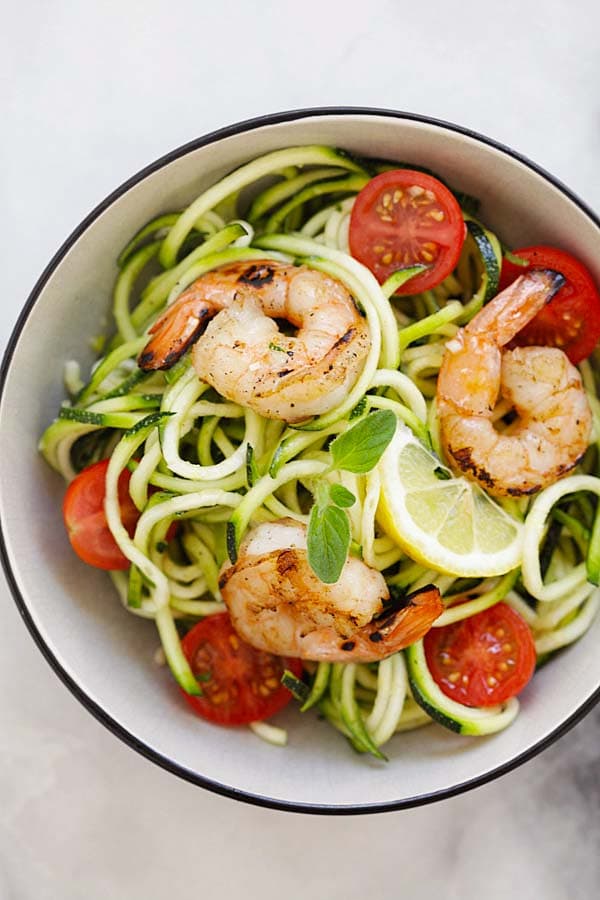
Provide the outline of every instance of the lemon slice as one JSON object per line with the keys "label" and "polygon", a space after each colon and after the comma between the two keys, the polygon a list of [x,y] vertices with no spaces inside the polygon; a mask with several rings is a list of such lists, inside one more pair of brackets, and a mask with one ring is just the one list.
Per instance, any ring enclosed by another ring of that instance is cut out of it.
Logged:
{"label": "lemon slice", "polygon": [[381,497],[378,512],[378,520],[387,533],[417,562],[450,574],[483,577],[502,574],[521,565],[523,544],[523,525],[509,515],[476,484],[462,477],[453,477],[434,454],[427,450],[403,423],[399,423],[395,435],[380,461]]}

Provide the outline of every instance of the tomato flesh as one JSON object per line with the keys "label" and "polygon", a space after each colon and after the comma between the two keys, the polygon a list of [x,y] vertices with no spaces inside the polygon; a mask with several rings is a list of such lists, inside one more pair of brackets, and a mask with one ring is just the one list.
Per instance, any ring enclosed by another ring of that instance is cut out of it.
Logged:
{"label": "tomato flesh", "polygon": [[499,603],[489,609],[451,625],[432,629],[424,637],[424,646],[427,663],[433,678],[445,695],[464,705],[471,707],[485,707],[500,704],[517,695],[526,685],[534,673],[536,661],[535,645],[529,627],[520,614],[504,603]]}
{"label": "tomato flesh", "polygon": [[281,683],[281,676],[286,668],[299,678],[302,673],[302,664],[300,660],[278,656],[252,647],[240,638],[233,628],[229,614],[225,612],[207,617],[192,628],[182,640],[183,651],[202,690],[202,696],[192,696],[183,692],[185,698],[197,714],[217,724],[234,726],[262,720],[270,717],[287,705],[292,695]]}
{"label": "tomato flesh", "polygon": [[398,289],[398,294],[415,294],[434,287],[450,274],[457,264],[466,234],[466,228],[460,207],[455,197],[437,178],[408,168],[385,172],[373,178],[359,193],[354,204],[350,220],[349,243],[351,254],[371,270],[382,284],[395,270],[421,263],[429,268],[415,276]]}
{"label": "tomato flesh", "polygon": [[[117,545],[108,527],[104,511],[105,483],[109,460],[102,460],[83,469],[68,486],[63,502],[63,517],[72,547],[82,560],[92,566],[107,570],[126,570],[130,564]],[[140,514],[129,494],[130,473],[125,469],[119,477],[118,486],[119,503],[122,521],[130,536],[133,536]]]}
{"label": "tomato flesh", "polygon": [[600,338],[600,296],[592,275],[582,263],[566,251],[543,245],[518,249],[512,254],[527,260],[528,266],[521,266],[504,258],[500,282],[501,291],[531,267],[552,269],[561,273],[566,280],[565,284],[531,322],[522,329],[514,340],[511,346],[552,346],[564,350],[572,363],[577,364],[590,355]]}

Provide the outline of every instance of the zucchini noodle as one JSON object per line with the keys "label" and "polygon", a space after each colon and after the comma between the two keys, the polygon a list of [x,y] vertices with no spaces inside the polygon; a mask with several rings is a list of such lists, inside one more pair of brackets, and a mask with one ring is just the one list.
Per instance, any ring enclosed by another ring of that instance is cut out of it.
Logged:
{"label": "zucchini noodle", "polygon": [[[326,147],[310,146],[277,150],[244,165],[207,188],[183,211],[165,212],[141,228],[121,252],[112,301],[114,332],[101,341],[105,349],[84,383],[78,362],[65,362],[64,381],[68,397],[40,440],[40,449],[48,463],[69,482],[85,467],[107,457],[105,512],[110,531],[131,568],[109,574],[125,610],[156,623],[166,661],[179,685],[190,695],[202,692],[181,648],[181,635],[200,619],[224,611],[218,575],[229,554],[233,562],[244,534],[254,525],[287,517],[306,525],[318,482],[343,486],[355,499],[347,509],[353,553],[382,574],[394,595],[403,596],[434,582],[441,591],[445,608],[433,628],[453,625],[504,601],[522,614],[532,631],[539,663],[586,634],[600,606],[600,515],[595,514],[600,492],[600,451],[594,443],[574,474],[541,491],[534,500],[501,500],[505,512],[524,523],[522,566],[495,577],[466,579],[415,562],[382,527],[379,514],[383,486],[378,466],[363,475],[333,469],[329,443],[371,410],[389,410],[443,460],[434,394],[445,345],[497,292],[502,253],[497,237],[465,211],[468,233],[456,270],[432,290],[400,297],[395,290],[425,266],[396,271],[382,286],[368,269],[348,254],[348,230],[355,197],[374,172],[394,168]],[[307,421],[291,424],[266,418],[222,396],[198,377],[187,354],[168,371],[141,372],[136,361],[158,316],[201,276],[228,263],[267,259],[308,266],[339,280],[352,295],[368,326],[370,345],[360,374],[339,405]],[[444,705],[447,727],[466,709],[441,693],[429,674],[421,641],[376,663],[307,663],[302,712],[314,708],[359,751],[385,760],[381,748],[396,734],[431,724],[434,704]],[[509,725],[520,707],[514,699],[497,709],[472,709],[462,733],[491,733]],[[130,471],[129,494],[140,515],[132,536],[121,519],[118,482],[124,469]],[[594,417],[594,441],[600,440],[600,404],[593,368],[585,361],[580,367]],[[287,731],[263,721],[250,726],[260,738],[279,747],[287,744]],[[501,400],[492,416],[498,429],[510,429],[510,404]],[[421,671],[426,679],[426,699],[415,688],[414,673]]]}

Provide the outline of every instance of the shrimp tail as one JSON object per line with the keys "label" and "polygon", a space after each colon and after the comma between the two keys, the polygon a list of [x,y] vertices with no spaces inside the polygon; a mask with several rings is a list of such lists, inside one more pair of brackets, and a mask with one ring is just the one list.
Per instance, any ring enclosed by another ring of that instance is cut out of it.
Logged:
{"label": "shrimp tail", "polygon": [[559,272],[549,269],[529,269],[525,274],[520,276],[487,304],[480,311],[465,327],[464,331],[477,339],[484,336],[491,340],[499,347],[506,345],[544,306],[548,304],[565,283],[565,279]]}
{"label": "shrimp tail", "polygon": [[381,659],[407,647],[423,637],[429,630],[434,622],[444,610],[439,589],[434,584],[429,584],[405,596],[396,604],[388,607],[357,635],[356,648],[358,657],[365,662],[369,656],[372,661]]}
{"label": "shrimp tail", "polygon": [[138,366],[145,371],[162,370],[169,369],[200,338],[208,321],[219,309],[213,308],[198,296],[189,295],[183,297],[166,310],[149,331],[152,337],[138,357]]}
{"label": "shrimp tail", "polygon": [[138,366],[145,371],[169,369],[202,335],[209,320],[234,299],[240,286],[250,287],[255,291],[263,292],[272,288],[276,274],[285,271],[290,267],[268,261],[256,263],[238,262],[207,273],[196,280],[165,311],[149,330],[151,338],[138,357]]}
{"label": "shrimp tail", "polygon": [[[439,589],[431,583],[404,596],[396,604],[391,604],[368,625],[368,637],[371,642],[376,643],[383,641],[394,645],[396,649],[400,649],[413,643],[427,631],[433,622],[441,613],[444,609]],[[398,640],[403,641],[402,646],[396,646]],[[415,638],[412,634],[419,634]]]}
{"label": "shrimp tail", "polygon": [[300,642],[299,654],[302,658],[332,662],[377,662],[407,647],[424,637],[444,609],[439,589],[434,584],[429,584],[403,597],[397,604],[389,604],[367,625],[344,638],[329,628],[307,633]]}
{"label": "shrimp tail", "polygon": [[546,302],[549,302],[561,288],[565,285],[566,281],[565,277],[558,271],[550,269],[543,269],[539,271],[545,272],[547,276],[551,279],[551,291]]}

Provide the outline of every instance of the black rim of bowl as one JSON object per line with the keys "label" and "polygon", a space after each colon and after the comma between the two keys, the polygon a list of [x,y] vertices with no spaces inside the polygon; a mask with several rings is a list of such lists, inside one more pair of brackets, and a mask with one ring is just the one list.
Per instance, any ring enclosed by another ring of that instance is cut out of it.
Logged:
{"label": "black rim of bowl", "polygon": [[[457,795],[487,783],[527,762],[567,732],[590,711],[600,699],[600,687],[572,714],[551,733],[524,752],[484,774],[446,789],[405,799],[373,804],[354,804],[345,806],[292,802],[254,794],[214,781],[182,766],[175,761],[161,754],[129,732],[89,697],[67,672],[43,639],[20,591],[9,560],[2,526],[0,522],[0,554],[6,578],[20,613],[36,644],[51,667],[71,692],[97,719],[126,744],[154,763],[188,781],[218,794],[259,806],[287,811],[335,815],[354,815],[398,810],[420,806]],[[535,172],[557,188],[575,204],[600,228],[600,219],[579,197],[552,175],[530,160],[505,145],[469,129],[441,120],[408,112],[385,109],[354,107],[321,107],[291,110],[249,119],[209,133],[177,148],[142,169],[110,194],[78,225],[58,250],[41,275],[27,299],[7,344],[0,370],[0,401],[4,392],[7,374],[22,330],[47,281],[70,249],[97,218],[121,196],[149,175],[190,152],[223,139],[266,126],[314,117],[349,116],[376,116],[418,122],[466,136],[506,154]]]}

